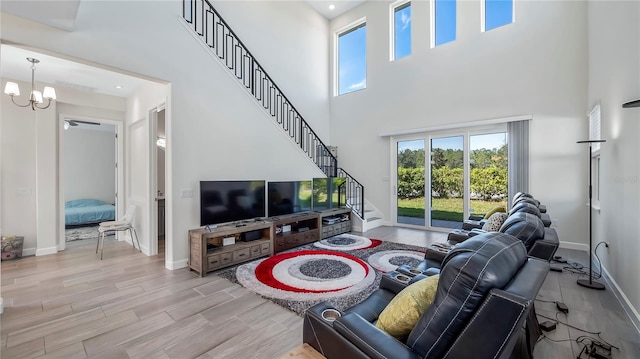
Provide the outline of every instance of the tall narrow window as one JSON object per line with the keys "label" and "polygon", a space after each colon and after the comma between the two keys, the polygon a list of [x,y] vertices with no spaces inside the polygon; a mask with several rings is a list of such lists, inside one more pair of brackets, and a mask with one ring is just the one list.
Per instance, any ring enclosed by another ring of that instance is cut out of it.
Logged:
{"label": "tall narrow window", "polygon": [[490,30],[513,22],[514,15],[513,6],[513,0],[484,0],[484,31]]}
{"label": "tall narrow window", "polygon": [[411,54],[411,2],[404,2],[397,5],[399,3],[392,4],[393,14],[393,30],[394,34],[393,39],[393,55],[392,60],[400,59]]}
{"label": "tall narrow window", "polygon": [[338,34],[338,61],[338,95],[341,95],[366,88],[366,23],[362,22]]}
{"label": "tall narrow window", "polygon": [[456,40],[456,0],[432,0],[433,7],[432,11],[433,17],[432,21],[433,47],[441,45]]}

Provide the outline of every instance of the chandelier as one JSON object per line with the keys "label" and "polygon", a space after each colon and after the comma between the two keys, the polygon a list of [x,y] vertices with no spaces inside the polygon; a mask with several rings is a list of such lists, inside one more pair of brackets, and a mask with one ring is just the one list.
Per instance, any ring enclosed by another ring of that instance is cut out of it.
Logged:
{"label": "chandelier", "polygon": [[[7,82],[4,91],[4,93],[10,96],[13,103],[20,107],[31,107],[34,111],[37,109],[47,109],[51,104],[52,100],[56,99],[55,89],[51,87],[44,87],[43,93],[35,89],[35,65],[40,62],[38,59],[28,57],[26,60],[32,64],[31,69],[32,74],[31,79],[31,91],[29,101],[27,104],[21,105],[15,101],[14,97],[20,96],[20,92],[18,84],[14,82]],[[43,99],[49,100],[45,106],[41,106]]]}

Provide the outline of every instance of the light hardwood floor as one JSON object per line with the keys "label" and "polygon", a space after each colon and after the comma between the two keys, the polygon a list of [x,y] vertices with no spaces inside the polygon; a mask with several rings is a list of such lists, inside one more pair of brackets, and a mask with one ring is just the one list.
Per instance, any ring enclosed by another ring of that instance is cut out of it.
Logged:
{"label": "light hardwood floor", "polygon": [[[115,241],[112,236],[105,241],[104,260],[96,259],[95,240],[83,240],[69,243],[66,250],[57,254],[1,262],[1,294],[5,301],[5,312],[0,318],[0,358],[277,358],[302,343],[302,318],[243,288],[213,274],[202,278],[186,269],[172,271],[165,269],[163,256],[146,257],[125,243]],[[562,300],[571,308],[567,320],[577,326],[603,332],[602,336],[622,349],[614,353],[614,358],[640,358],[640,336],[610,290],[599,292],[578,287],[575,283],[576,275],[551,272],[540,294],[546,300]],[[365,233],[368,237],[423,246],[443,239],[446,234],[400,228],[382,227]],[[581,347],[571,342],[557,343],[544,339],[535,347],[538,358],[576,358]],[[558,330],[548,336],[556,340],[575,338],[581,333],[560,325]],[[555,317],[554,304],[541,302],[536,304],[540,313]]]}

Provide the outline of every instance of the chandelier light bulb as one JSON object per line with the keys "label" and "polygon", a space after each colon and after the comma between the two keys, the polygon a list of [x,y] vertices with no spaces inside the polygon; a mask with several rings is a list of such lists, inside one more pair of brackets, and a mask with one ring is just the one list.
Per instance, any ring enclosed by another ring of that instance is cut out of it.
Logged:
{"label": "chandelier light bulb", "polygon": [[[31,63],[31,89],[28,103],[24,104],[20,104],[15,101],[15,97],[20,96],[20,92],[18,84],[14,82],[7,82],[5,85],[4,93],[10,96],[13,103],[20,107],[31,107],[34,111],[37,109],[44,109],[48,108],[53,100],[56,100],[56,96],[55,89],[48,86],[44,88],[43,92],[35,89],[35,74],[36,64],[40,62],[38,59],[28,57],[27,61]],[[38,106],[43,103],[45,98],[49,102],[44,106]]]}

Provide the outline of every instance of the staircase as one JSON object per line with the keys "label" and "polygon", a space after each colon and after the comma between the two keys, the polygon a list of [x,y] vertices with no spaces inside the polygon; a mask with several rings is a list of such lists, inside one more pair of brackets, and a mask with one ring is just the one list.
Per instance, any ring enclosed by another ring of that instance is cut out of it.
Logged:
{"label": "staircase", "polygon": [[309,159],[314,162],[327,177],[346,177],[346,203],[358,217],[364,220],[364,187],[358,181],[337,165],[337,159],[295,108],[255,58],[213,7],[208,0],[183,0],[183,18],[208,47],[237,79],[250,94],[264,109]]}

